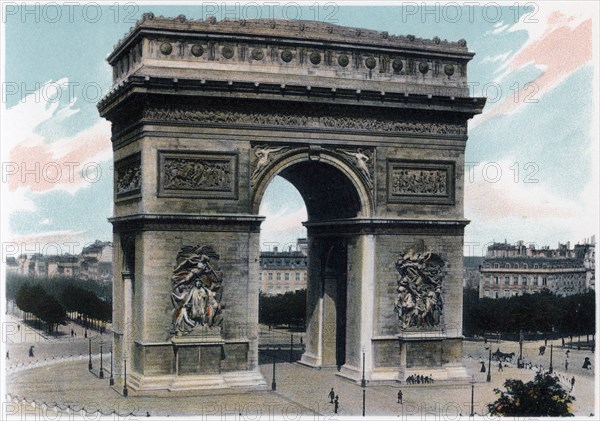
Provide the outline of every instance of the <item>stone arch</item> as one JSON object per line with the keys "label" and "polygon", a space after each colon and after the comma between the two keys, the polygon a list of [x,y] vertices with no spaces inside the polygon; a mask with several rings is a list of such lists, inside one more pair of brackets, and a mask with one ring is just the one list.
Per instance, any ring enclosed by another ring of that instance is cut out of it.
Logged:
{"label": "stone arch", "polygon": [[[302,186],[299,188],[294,169],[300,170],[305,175],[314,173],[305,170],[311,167],[330,168],[329,174],[336,174],[345,178],[339,180],[344,180],[351,189],[342,188],[338,190],[347,192],[356,197],[346,197],[346,201],[355,199],[356,211],[355,217],[367,218],[372,217],[374,209],[373,195],[364,177],[356,169],[332,152],[321,152],[317,155],[312,155],[308,149],[299,149],[275,158],[268,166],[252,188],[252,213],[257,214],[266,189],[275,176],[279,175],[292,183],[300,192],[305,202],[311,220],[311,205],[306,196],[307,191],[302,191]],[[340,215],[340,219],[349,216],[347,215]],[[316,216],[313,208],[312,217]]]}

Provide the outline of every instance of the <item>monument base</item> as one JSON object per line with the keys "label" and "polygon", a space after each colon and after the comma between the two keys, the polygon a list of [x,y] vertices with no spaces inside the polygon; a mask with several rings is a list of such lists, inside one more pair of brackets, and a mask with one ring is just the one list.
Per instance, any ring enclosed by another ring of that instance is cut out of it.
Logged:
{"label": "monument base", "polygon": [[128,388],[133,394],[159,396],[164,393],[170,395],[174,392],[198,392],[216,390],[216,389],[224,391],[228,389],[236,393],[241,391],[252,390],[267,390],[267,384],[261,373],[257,370],[253,371],[238,371],[215,374],[211,374],[183,376],[170,375],[166,376],[144,376],[137,373],[132,373],[128,378]]}

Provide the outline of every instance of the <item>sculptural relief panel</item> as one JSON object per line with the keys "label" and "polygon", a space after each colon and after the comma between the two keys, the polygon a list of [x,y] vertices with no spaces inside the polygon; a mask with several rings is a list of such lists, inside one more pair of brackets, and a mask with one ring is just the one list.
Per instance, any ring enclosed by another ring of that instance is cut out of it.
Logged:
{"label": "sculptural relief panel", "polygon": [[388,203],[423,203],[446,204],[454,204],[454,180],[455,166],[453,161],[422,161],[388,160],[387,171],[387,189]]}
{"label": "sculptural relief panel", "polygon": [[141,154],[138,153],[120,160],[115,163],[115,195],[117,200],[139,195],[141,191],[142,172],[141,165]]}
{"label": "sculptural relief panel", "polygon": [[159,151],[158,158],[159,164],[158,196],[163,197],[200,197],[230,199],[237,199],[237,173],[238,169],[237,160],[237,155],[233,153],[187,152]]}

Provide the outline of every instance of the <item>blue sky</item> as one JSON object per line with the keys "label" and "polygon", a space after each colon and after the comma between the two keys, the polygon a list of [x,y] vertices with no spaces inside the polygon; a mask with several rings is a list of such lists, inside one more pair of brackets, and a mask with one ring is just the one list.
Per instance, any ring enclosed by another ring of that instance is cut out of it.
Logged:
{"label": "blue sky", "polygon": [[[465,241],[475,247],[470,251],[480,255],[487,242],[509,240],[555,246],[558,241],[578,242],[598,232],[598,149],[594,91],[598,69],[591,54],[597,54],[597,45],[592,45],[592,28],[597,31],[598,5],[587,2],[577,6],[552,2],[531,8],[460,8],[461,19],[456,19],[457,8],[431,8],[428,15],[422,8],[376,7],[305,7],[300,9],[303,18],[324,20],[333,23],[429,38],[436,36],[450,40],[466,39],[470,50],[477,54],[469,66],[469,81],[474,83],[473,95],[482,95],[482,86],[488,83],[487,96],[500,96],[488,102],[483,115],[471,121],[465,161],[474,163],[466,183],[465,217],[472,220],[465,233]],[[25,14],[16,6],[4,10],[4,53],[2,135],[3,186],[3,241],[15,244],[20,252],[43,251],[49,244],[58,243],[65,252],[98,239],[112,239],[111,227],[106,219],[112,215],[112,175],[109,125],[98,116],[95,104],[111,85],[111,69],[105,61],[113,46],[145,11],[172,17],[183,14],[190,18],[206,17],[207,7],[137,5],[124,8],[72,8],[72,22],[67,8],[62,8],[60,19],[52,9],[39,10],[39,23],[35,15]],[[285,181],[277,177],[266,192],[260,212],[268,217],[263,226],[262,242],[288,244],[305,233],[299,223],[307,218],[300,195]],[[35,155],[27,165],[64,162],[64,157],[80,157],[80,165],[72,169],[62,166],[63,176],[50,183],[36,182],[31,175],[24,175],[19,157]],[[241,9],[229,9],[230,16],[250,18],[257,14],[257,9]],[[274,8],[275,17],[295,17],[297,8]],[[210,10],[219,19],[224,18],[224,9]],[[496,168],[503,170],[500,177],[493,178]],[[270,9],[264,8],[259,12],[266,18]],[[52,92],[61,92],[59,100]]]}

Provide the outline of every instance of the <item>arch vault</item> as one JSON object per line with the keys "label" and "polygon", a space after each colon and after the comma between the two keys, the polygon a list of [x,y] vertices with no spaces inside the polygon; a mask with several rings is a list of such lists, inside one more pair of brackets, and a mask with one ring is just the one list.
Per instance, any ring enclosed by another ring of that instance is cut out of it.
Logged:
{"label": "arch vault", "polygon": [[145,14],[107,57],[113,69],[113,90],[97,105],[102,116],[111,121],[115,168],[113,225],[115,250],[114,314],[115,373],[122,373],[128,363],[129,387],[140,392],[202,388],[264,387],[258,368],[258,309],[259,205],[269,181],[278,174],[290,181],[305,199],[308,215],[309,262],[306,349],[301,362],[314,367],[339,366],[340,375],[359,381],[364,367],[368,381],[402,380],[416,372],[444,379],[462,377],[462,258],[465,221],[463,214],[463,169],[468,120],[483,109],[485,99],[469,97],[466,65],[472,57],[464,41],[429,40],[314,22],[257,20],[191,21],[182,16],[170,20]]}

